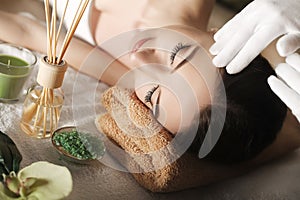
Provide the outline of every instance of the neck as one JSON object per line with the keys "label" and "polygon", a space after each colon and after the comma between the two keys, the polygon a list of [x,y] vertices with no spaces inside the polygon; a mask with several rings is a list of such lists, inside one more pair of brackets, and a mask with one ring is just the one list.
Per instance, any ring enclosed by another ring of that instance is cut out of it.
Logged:
{"label": "neck", "polygon": [[[153,10],[153,8],[156,8],[158,12],[164,13],[167,12],[168,14],[164,16],[165,17],[160,20],[164,20],[176,23],[176,24],[165,24],[168,25],[178,25],[178,24],[187,25],[199,29],[203,31],[207,31],[208,22],[216,0],[184,0],[186,1],[178,0],[167,0],[161,1],[145,0],[145,12]],[[172,20],[173,17],[176,20]]]}
{"label": "neck", "polygon": [[[191,11],[189,15],[187,15],[187,17],[186,21],[191,23],[190,25],[204,31],[207,31],[208,22],[215,3],[215,0],[188,0],[188,3],[185,4],[189,4],[189,10]],[[189,16],[190,18],[190,19],[188,18]]]}

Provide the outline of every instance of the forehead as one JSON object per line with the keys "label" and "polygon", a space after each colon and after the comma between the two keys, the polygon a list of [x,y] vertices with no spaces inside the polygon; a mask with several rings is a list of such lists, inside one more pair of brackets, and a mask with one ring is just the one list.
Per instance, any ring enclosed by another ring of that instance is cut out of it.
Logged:
{"label": "forehead", "polygon": [[[192,44],[197,43],[190,35],[185,34],[182,32],[175,29],[173,29],[162,27],[163,28],[146,29],[139,31],[135,36],[133,40],[133,42],[139,41],[143,39],[150,39],[150,41],[145,44],[149,47],[154,47],[166,49],[170,49],[170,48],[175,46],[173,45],[179,42],[188,44]],[[155,45],[156,46],[151,46],[151,45]]]}
{"label": "forehead", "polygon": [[197,43],[201,46],[208,52],[210,51],[208,51],[210,47],[214,42],[213,37],[213,33],[209,32],[206,32],[189,26],[175,25],[174,26],[170,26],[166,27],[167,29],[172,30],[181,34]]}
{"label": "forehead", "polygon": [[156,39],[146,45],[149,47],[154,47],[164,49],[172,49],[176,43],[180,42],[186,44],[192,44],[198,45],[204,48],[210,56],[209,51],[208,51],[210,47],[214,42],[212,33],[202,31],[198,29],[196,29],[192,27],[180,25],[171,25],[173,26],[168,26],[159,28],[151,29],[147,29],[140,31],[134,36],[133,43],[142,39],[147,38],[154,38]]}

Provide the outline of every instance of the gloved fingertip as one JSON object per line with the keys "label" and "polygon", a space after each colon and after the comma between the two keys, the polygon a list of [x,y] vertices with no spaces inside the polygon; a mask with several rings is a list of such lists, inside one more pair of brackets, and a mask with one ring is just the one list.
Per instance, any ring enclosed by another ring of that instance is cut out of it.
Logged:
{"label": "gloved fingertip", "polygon": [[220,39],[221,33],[220,35],[220,30],[216,32],[213,37],[214,40],[217,41]]}
{"label": "gloved fingertip", "polygon": [[279,75],[283,73],[287,67],[288,67],[286,63],[282,63],[278,64],[278,65],[275,69],[276,74]]}
{"label": "gloved fingertip", "polygon": [[278,53],[281,57],[285,57],[286,56],[286,52],[284,51],[283,50],[280,46],[279,48],[277,44],[276,47]]}
{"label": "gloved fingertip", "polygon": [[223,64],[222,63],[219,58],[220,57],[215,57],[212,61],[212,62],[215,66],[216,67],[221,68],[226,66]]}
{"label": "gloved fingertip", "polygon": [[293,53],[293,50],[288,47],[282,42],[285,40],[280,39],[282,40],[280,40],[276,43],[276,47],[277,51],[280,56],[285,57]]}
{"label": "gloved fingertip", "polygon": [[272,75],[268,77],[267,81],[270,86],[277,78],[273,75]]}
{"label": "gloved fingertip", "polygon": [[300,63],[300,55],[298,53],[294,53],[286,57],[286,62],[291,65],[296,65],[296,64],[300,65],[297,63]]}
{"label": "gloved fingertip", "polygon": [[209,51],[212,55],[216,55],[220,52],[220,48],[219,48],[217,43],[215,43],[210,47]]}
{"label": "gloved fingertip", "polygon": [[244,68],[240,67],[237,66],[232,64],[231,62],[230,65],[229,63],[226,67],[226,70],[228,74],[236,74],[242,71]]}
{"label": "gloved fingertip", "polygon": [[280,49],[282,50],[277,50],[278,54],[282,57],[286,57],[293,53],[294,52],[289,52],[291,51]]}
{"label": "gloved fingertip", "polygon": [[240,72],[241,71],[239,71],[235,69],[230,67],[230,68],[227,67],[226,69],[227,73],[232,75]]}
{"label": "gloved fingertip", "polygon": [[276,87],[278,84],[279,80],[276,76],[272,75],[268,77],[267,82],[271,89],[271,90],[275,91],[273,90],[276,90],[277,87]]}

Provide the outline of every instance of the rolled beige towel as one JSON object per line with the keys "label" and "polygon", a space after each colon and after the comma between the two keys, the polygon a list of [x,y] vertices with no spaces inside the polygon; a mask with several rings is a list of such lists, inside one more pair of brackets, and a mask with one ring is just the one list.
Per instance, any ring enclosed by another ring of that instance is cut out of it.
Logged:
{"label": "rolled beige towel", "polygon": [[116,87],[112,87],[103,93],[102,103],[108,112],[98,117],[95,121],[97,128],[103,133],[112,141],[128,153],[129,157],[123,157],[109,147],[112,144],[108,144],[108,150],[118,161],[129,170],[140,185],[154,192],[165,192],[176,191],[207,184],[229,177],[239,174],[246,170],[245,165],[234,165],[228,166],[201,160],[195,155],[185,152],[179,159],[171,160],[176,156],[176,151],[170,144],[174,136],[156,121],[151,112],[135,95],[134,91]]}

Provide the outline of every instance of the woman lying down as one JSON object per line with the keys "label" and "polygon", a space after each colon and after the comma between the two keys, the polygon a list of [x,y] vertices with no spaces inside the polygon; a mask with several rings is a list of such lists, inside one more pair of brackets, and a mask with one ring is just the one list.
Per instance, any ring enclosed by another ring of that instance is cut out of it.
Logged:
{"label": "woman lying down", "polygon": [[[132,66],[132,70],[122,76],[117,85],[107,90],[103,95],[102,102],[108,112],[96,118],[96,125],[112,142],[108,142],[108,151],[123,165],[131,172],[137,181],[146,188],[152,191],[169,192],[207,184],[244,173],[258,165],[296,149],[300,144],[300,126],[295,118],[275,94],[270,89],[267,83],[267,78],[275,73],[267,60],[259,56],[244,70],[240,73],[235,75],[228,75],[224,68],[217,69],[210,64],[212,57],[206,53],[213,42],[212,33],[203,32],[193,28],[182,26],[170,26],[163,28],[143,31],[136,36],[131,53],[119,59],[128,66]],[[135,81],[131,84],[132,76]]]}
{"label": "woman lying down", "polygon": [[[300,127],[296,120],[277,97],[271,91],[267,84],[267,78],[275,72],[264,58],[258,57],[243,71],[236,75],[229,75],[223,70],[211,66],[211,57],[205,53],[213,43],[212,34],[206,31],[209,17],[214,3],[214,0],[199,0],[181,1],[165,0],[164,3],[155,1],[121,1],[100,1],[93,1],[88,25],[92,26],[89,30],[96,45],[100,45],[111,36],[137,28],[160,27],[173,24],[188,25],[198,29],[181,26],[168,26],[157,31],[142,32],[135,38],[131,52],[121,58],[104,71],[101,81],[113,86],[118,79],[120,86],[109,89],[103,96],[102,102],[107,112],[96,120],[97,126],[112,141],[107,148],[133,175],[140,184],[152,191],[173,191],[207,184],[244,173],[258,165],[298,148],[300,144]],[[18,44],[44,53],[46,49],[45,27],[35,21],[0,11],[0,27],[0,40]],[[66,59],[72,67],[79,68],[86,56],[94,47],[88,44],[87,34],[83,34],[80,40],[74,38],[66,55]],[[107,54],[98,47],[91,63],[96,65],[83,72],[98,78],[98,73]],[[103,49],[110,54],[114,54],[106,46]],[[135,6],[137,8],[125,9],[126,5]],[[135,84],[128,84],[129,80],[134,80]],[[135,80],[129,77],[135,74]]]}

